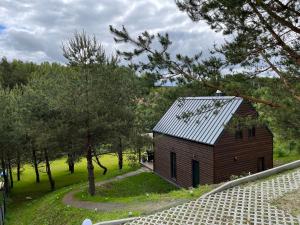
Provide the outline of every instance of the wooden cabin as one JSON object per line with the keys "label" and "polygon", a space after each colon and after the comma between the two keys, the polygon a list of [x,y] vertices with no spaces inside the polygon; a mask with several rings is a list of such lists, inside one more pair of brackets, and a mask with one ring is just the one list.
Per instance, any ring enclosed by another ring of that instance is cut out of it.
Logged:
{"label": "wooden cabin", "polygon": [[250,127],[246,127],[236,130],[228,129],[227,125],[232,119],[234,115],[242,117],[247,116],[258,117],[258,113],[250,103],[239,97],[229,96],[213,96],[211,97],[187,97],[176,100],[170,108],[164,115],[153,129],[154,141],[154,171],[162,177],[182,187],[195,187],[201,184],[206,184],[219,183],[230,179],[231,175],[243,175],[249,173],[256,173],[273,167],[273,136],[268,127],[263,125]]}

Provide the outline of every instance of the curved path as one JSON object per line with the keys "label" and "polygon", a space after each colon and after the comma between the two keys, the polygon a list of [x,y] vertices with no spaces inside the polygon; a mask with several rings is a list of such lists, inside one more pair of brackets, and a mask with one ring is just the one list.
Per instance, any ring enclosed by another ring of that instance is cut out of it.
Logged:
{"label": "curved path", "polygon": [[[149,212],[153,212],[173,206],[185,202],[184,200],[159,201],[158,202],[136,203],[131,204],[110,202],[100,202],[82,201],[74,197],[74,195],[83,189],[77,189],[66,194],[62,200],[64,204],[74,207],[78,208],[91,209],[99,211],[116,211],[125,209],[129,211],[133,211],[137,209],[137,207],[140,211]],[[115,177],[107,180],[96,183],[96,186],[101,186],[108,183],[119,180],[129,177],[137,175],[143,172],[150,172],[150,170],[146,168],[140,168],[138,170],[121,175]]]}
{"label": "curved path", "polygon": [[[126,204],[120,203],[101,203],[86,201],[82,201],[78,199],[75,198],[74,195],[82,190],[83,189],[77,189],[66,194],[63,199],[63,203],[77,208],[94,209],[100,210],[103,211],[110,211],[112,207],[114,209],[125,207],[123,206]],[[95,184],[97,188],[97,186],[101,186],[108,183],[119,180],[129,177],[137,175],[143,172],[148,172],[149,170],[142,168],[141,169],[121,175],[115,177],[104,181],[98,182]]]}

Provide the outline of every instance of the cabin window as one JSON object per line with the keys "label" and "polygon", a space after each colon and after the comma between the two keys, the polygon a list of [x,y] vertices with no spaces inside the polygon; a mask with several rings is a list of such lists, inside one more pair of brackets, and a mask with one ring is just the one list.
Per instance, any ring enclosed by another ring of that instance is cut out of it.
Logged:
{"label": "cabin window", "polygon": [[242,129],[237,129],[239,130],[236,130],[235,134],[235,138],[238,139],[243,139],[243,133]]}
{"label": "cabin window", "polygon": [[170,154],[170,160],[171,174],[171,178],[176,179],[177,174],[176,167],[176,153],[172,152]]}
{"label": "cabin window", "polygon": [[253,127],[248,129],[248,137],[255,137],[256,133],[256,130],[254,125]]}
{"label": "cabin window", "polygon": [[238,139],[243,139],[243,130],[240,124],[238,124],[236,128],[235,134],[235,138]]}

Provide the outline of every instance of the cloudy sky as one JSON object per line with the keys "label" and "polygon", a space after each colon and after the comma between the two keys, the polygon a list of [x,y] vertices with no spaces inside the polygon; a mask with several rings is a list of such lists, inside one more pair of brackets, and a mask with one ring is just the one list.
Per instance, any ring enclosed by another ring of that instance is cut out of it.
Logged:
{"label": "cloudy sky", "polygon": [[173,42],[172,52],[179,52],[188,54],[192,54],[202,51],[206,54],[208,49],[215,43],[221,43],[223,39],[221,35],[214,32],[204,23],[194,23],[183,13],[178,10],[173,0],[0,0],[0,57],[6,56],[9,60],[14,58],[36,62],[49,61],[64,62],[61,49],[62,43],[72,36],[75,30],[80,30],[85,29],[87,33],[96,35],[97,39],[103,44],[108,53],[112,53],[118,48],[128,48],[131,46],[125,45],[116,45],[108,29],[109,24],[119,28],[124,24],[132,35],[136,35],[146,30],[153,33],[162,32],[168,32]]}

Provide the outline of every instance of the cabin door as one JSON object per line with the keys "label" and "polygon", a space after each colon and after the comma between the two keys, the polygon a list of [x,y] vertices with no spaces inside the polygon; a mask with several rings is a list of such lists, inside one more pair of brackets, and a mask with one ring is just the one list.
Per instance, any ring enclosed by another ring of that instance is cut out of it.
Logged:
{"label": "cabin door", "polygon": [[257,164],[257,172],[260,172],[265,170],[265,162],[264,157],[260,157],[259,159],[258,157]]}
{"label": "cabin door", "polygon": [[195,187],[199,186],[200,182],[199,164],[199,162],[195,160],[193,160],[192,163],[192,175],[193,187]]}

